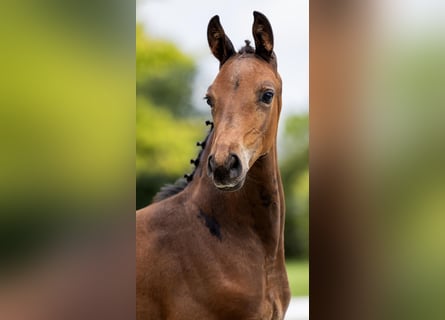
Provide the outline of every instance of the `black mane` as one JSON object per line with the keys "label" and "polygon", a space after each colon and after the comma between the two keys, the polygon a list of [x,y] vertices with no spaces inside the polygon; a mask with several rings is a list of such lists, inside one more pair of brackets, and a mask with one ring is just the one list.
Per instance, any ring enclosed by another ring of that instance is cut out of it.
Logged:
{"label": "black mane", "polygon": [[159,192],[155,195],[153,199],[153,203],[166,199],[174,195],[179,193],[184,190],[187,186],[193,179],[195,173],[199,165],[202,155],[207,143],[209,137],[213,129],[213,122],[209,121],[206,121],[206,125],[210,125],[211,127],[207,134],[206,138],[201,142],[197,142],[197,146],[200,146],[201,148],[196,159],[192,159],[190,162],[195,166],[191,174],[185,174],[183,178],[178,179],[175,183],[166,185],[161,188]]}

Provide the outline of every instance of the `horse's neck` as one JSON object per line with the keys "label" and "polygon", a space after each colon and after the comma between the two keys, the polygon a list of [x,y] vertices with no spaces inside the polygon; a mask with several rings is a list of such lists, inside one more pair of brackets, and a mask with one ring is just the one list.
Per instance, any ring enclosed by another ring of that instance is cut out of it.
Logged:
{"label": "horse's neck", "polygon": [[249,171],[245,187],[244,192],[250,204],[255,203],[250,212],[256,229],[267,249],[269,255],[274,257],[278,254],[283,253],[284,249],[284,198],[280,173],[278,167],[276,149],[275,146],[269,154],[257,160],[253,166]]}
{"label": "horse's neck", "polygon": [[[223,232],[225,225],[231,230],[238,230],[242,232],[250,229],[256,234],[263,244],[267,255],[273,258],[283,253],[284,206],[284,200],[280,174],[278,170],[276,148],[274,147],[271,152],[256,161],[249,171],[244,185],[240,190],[233,192],[223,192],[216,189],[211,180],[207,175],[202,161],[195,175],[196,179],[190,187],[193,201],[200,209],[216,218],[219,222]],[[206,151],[203,158],[207,158]]]}

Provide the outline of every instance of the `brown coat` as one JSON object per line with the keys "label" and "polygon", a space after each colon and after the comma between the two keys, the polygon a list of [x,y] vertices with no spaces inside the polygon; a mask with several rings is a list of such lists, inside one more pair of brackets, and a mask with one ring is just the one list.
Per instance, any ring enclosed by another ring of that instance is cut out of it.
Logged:
{"label": "brown coat", "polygon": [[216,15],[209,23],[208,34],[210,48],[220,62],[220,71],[207,94],[215,125],[199,158],[199,163],[188,184],[182,191],[138,211],[136,220],[137,302],[137,320],[178,319],[252,319],[278,320],[283,319],[290,297],[284,258],[284,197],[277,161],[276,136],[281,104],[281,80],[276,70],[272,31],[269,22],[262,14],[256,12],[253,28],[256,47],[255,52],[249,44],[236,54]]}

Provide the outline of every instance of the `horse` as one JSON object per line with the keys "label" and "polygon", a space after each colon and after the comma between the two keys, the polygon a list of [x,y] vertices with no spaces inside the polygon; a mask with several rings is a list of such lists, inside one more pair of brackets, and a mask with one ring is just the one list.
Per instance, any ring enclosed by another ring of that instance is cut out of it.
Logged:
{"label": "horse", "polygon": [[195,165],[194,171],[175,185],[164,188],[156,195],[152,204],[136,212],[136,311],[138,320],[252,319],[283,320],[290,298],[290,291],[285,267],[284,246],[284,223],[285,217],[283,188],[278,167],[276,137],[282,102],[282,81],[277,69],[277,61],[273,48],[273,34],[271,26],[265,15],[255,11],[252,31],[256,48],[251,46],[249,41],[237,52],[224,30],[217,15],[208,22],[207,35],[210,50],[219,62],[219,72],[207,92],[205,99],[211,110],[213,121],[206,123],[211,126],[206,139],[198,144],[201,148],[198,158],[192,161]]}

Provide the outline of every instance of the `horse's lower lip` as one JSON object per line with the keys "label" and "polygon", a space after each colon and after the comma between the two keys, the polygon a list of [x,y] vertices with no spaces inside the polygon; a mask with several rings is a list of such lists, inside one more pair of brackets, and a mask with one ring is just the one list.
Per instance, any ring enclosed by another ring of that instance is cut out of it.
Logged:
{"label": "horse's lower lip", "polygon": [[227,184],[229,185],[218,184],[218,183],[214,181],[214,184],[217,189],[223,191],[236,191],[240,189],[243,185],[244,183],[244,179],[241,179],[240,181],[235,184]]}

